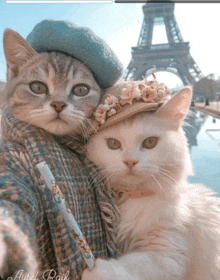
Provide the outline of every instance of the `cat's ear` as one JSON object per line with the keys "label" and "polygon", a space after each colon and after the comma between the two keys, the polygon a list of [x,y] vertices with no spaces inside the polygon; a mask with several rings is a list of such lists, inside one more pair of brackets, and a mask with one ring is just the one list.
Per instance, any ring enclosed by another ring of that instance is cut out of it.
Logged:
{"label": "cat's ear", "polygon": [[3,44],[5,56],[7,64],[8,71],[14,75],[17,75],[18,69],[19,67],[29,59],[37,55],[37,52],[21,37],[18,33],[11,29],[6,29],[4,33],[3,40]]}
{"label": "cat's ear", "polygon": [[168,102],[159,109],[155,113],[154,115],[161,118],[173,121],[174,126],[179,127],[184,119],[188,111],[191,102],[192,94],[192,89],[189,87],[185,87],[171,98]]}

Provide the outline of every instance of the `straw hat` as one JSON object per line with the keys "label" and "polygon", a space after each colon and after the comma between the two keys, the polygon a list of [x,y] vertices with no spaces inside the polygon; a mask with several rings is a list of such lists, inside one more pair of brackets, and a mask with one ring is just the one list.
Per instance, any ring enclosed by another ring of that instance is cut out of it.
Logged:
{"label": "straw hat", "polygon": [[145,80],[139,81],[126,81],[120,82],[108,89],[102,99],[102,103],[98,106],[94,113],[93,118],[93,124],[98,131],[108,127],[128,118],[141,112],[146,112],[155,111],[166,102],[171,98],[172,91],[163,83],[159,83],[156,79],[155,75],[153,75],[154,79],[150,81]]}

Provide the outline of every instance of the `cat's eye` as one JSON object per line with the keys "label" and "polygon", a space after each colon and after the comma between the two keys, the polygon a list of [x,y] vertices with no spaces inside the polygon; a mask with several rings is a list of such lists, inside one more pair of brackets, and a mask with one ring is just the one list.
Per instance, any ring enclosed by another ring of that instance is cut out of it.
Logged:
{"label": "cat's eye", "polygon": [[117,140],[112,138],[108,138],[110,139],[107,139],[107,144],[110,149],[115,150],[121,148],[121,143]]}
{"label": "cat's eye", "polygon": [[142,147],[147,149],[151,149],[155,147],[158,141],[158,138],[156,137],[150,137],[146,139],[145,139],[142,144]]}
{"label": "cat's eye", "polygon": [[39,94],[43,94],[48,93],[48,89],[46,85],[46,84],[43,83],[39,81],[34,81],[36,82],[32,82],[30,85],[30,88],[34,93]]}
{"label": "cat's eye", "polygon": [[77,96],[84,96],[88,94],[90,90],[88,86],[81,84],[82,85],[78,85],[73,87],[71,92],[73,92],[71,93]]}

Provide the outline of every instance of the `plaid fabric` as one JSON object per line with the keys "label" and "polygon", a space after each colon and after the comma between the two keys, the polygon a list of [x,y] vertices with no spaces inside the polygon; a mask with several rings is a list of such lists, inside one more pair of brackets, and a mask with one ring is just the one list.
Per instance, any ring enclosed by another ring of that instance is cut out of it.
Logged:
{"label": "plaid fabric", "polygon": [[[81,279],[82,273],[86,266],[82,256],[62,217],[57,210],[55,203],[50,192],[47,188],[36,167],[39,162],[46,161],[54,176],[58,185],[65,196],[66,203],[72,212],[96,258],[108,258],[107,239],[109,234],[104,230],[101,211],[103,203],[106,205],[110,204],[112,196],[103,194],[103,187],[97,184],[102,184],[102,180],[96,180],[97,187],[94,188],[91,177],[98,178],[95,169],[86,163],[83,157],[60,145],[53,136],[38,128],[19,121],[6,112],[3,117],[2,138],[0,160],[0,234],[4,242],[5,254],[1,253],[4,259],[0,272],[1,277],[6,278],[10,276],[15,276],[18,270],[23,269],[27,274],[38,277],[44,273],[50,274],[52,268],[57,275],[63,276],[67,272],[69,279]],[[111,213],[113,217],[117,214],[108,212],[108,218]]]}

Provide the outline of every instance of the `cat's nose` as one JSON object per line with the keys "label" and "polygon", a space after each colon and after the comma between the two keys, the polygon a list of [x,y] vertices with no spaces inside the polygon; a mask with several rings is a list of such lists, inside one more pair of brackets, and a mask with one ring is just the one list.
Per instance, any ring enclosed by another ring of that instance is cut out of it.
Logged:
{"label": "cat's nose", "polygon": [[128,160],[124,161],[124,164],[130,169],[132,169],[138,162],[139,161],[131,160]]}
{"label": "cat's nose", "polygon": [[58,113],[59,113],[68,105],[64,102],[54,102],[56,101],[53,102],[50,104],[53,108],[54,106],[55,111]]}

